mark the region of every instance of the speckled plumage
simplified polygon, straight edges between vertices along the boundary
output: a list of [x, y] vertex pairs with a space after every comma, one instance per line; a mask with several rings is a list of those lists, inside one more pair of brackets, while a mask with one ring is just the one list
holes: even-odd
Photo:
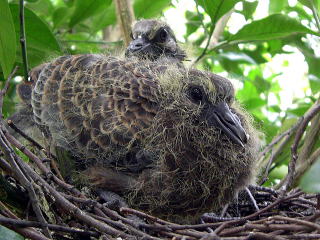
[[[122, 59], [91, 54], [60, 57], [44, 65], [40, 71], [36, 70], [33, 74], [37, 79], [32, 91], [31, 105], [34, 119], [40, 129], [50, 135], [55, 145], [65, 148], [87, 165], [83, 174], [91, 185], [123, 194], [131, 206], [139, 208], [168, 219], [180, 221], [193, 221], [205, 212], [214, 211], [232, 199], [238, 191], [248, 184], [254, 176], [255, 156], [258, 142], [249, 119], [234, 100], [234, 89], [229, 80], [208, 72], [183, 68], [173, 65], [155, 63], [133, 59]], [[230, 137], [212, 124], [210, 106], [215, 106], [221, 103], [228, 105], [233, 115], [240, 119], [241, 125], [250, 137], [242, 146], [232, 141]], [[189, 92], [195, 85], [202, 90], [205, 97], [199, 103], [191, 100]]]

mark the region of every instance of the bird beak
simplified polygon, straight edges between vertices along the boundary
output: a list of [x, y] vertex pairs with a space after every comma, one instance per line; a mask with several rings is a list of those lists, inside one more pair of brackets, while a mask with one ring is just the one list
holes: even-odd
[[133, 53], [141, 51], [148, 47], [151, 44], [149, 40], [145, 37], [139, 37], [130, 42], [130, 43], [126, 50], [126, 56], [131, 53]]
[[207, 113], [205, 118], [206, 118], [209, 125], [220, 129], [224, 133], [234, 142], [244, 147], [244, 145], [248, 140], [248, 136], [245, 131], [241, 124], [240, 120], [236, 114], [232, 113], [229, 107], [226, 103], [227, 102], [222, 101], [222, 102], [212, 105], [207, 108]]

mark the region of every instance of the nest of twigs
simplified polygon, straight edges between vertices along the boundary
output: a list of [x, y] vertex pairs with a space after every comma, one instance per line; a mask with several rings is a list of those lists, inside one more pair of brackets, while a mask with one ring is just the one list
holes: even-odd
[[[240, 193], [238, 199], [217, 213], [208, 213], [203, 215], [198, 224], [188, 225], [182, 225], [166, 221], [137, 210], [123, 207], [111, 209], [110, 205], [106, 205], [83, 189], [79, 190], [65, 181], [61, 176], [55, 164], [54, 156], [47, 153], [42, 147], [27, 136], [23, 136], [30, 142], [30, 147], [25, 146], [13, 137], [6, 128], [2, 118], [0, 125], [0, 147], [2, 151], [0, 162], [0, 224], [13, 230], [27, 238], [36, 240], [55, 239], [112, 239], [116, 238], [127, 239], [268, 239], [276, 240], [285, 239], [320, 239], [320, 197], [316, 195], [305, 194], [297, 189], [288, 192], [284, 191], [278, 191], [268, 188], [252, 186], [246, 191]], [[0, 110], [2, 107], [2, 98], [8, 86], [8, 82], [0, 94]], [[29, 159], [29, 163], [22, 160], [24, 155]]]

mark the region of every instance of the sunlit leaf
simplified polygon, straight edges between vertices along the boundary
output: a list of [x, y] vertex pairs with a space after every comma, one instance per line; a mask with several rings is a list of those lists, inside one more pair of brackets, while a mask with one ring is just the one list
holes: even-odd
[[267, 40], [289, 36], [289, 35], [299, 33], [307, 33], [316, 35], [320, 35], [320, 34], [313, 31], [304, 26], [296, 20], [285, 15], [279, 14], [274, 14], [260, 20], [253, 21], [253, 22], [246, 25], [235, 34], [229, 38], [229, 42], [238, 41], [248, 41], [263, 40]]
[[216, 24], [219, 19], [225, 14], [233, 8], [236, 3], [242, 1], [240, 0], [213, 0], [197, 0], [198, 3], [205, 11], [210, 17], [213, 24]]
[[256, 64], [256, 62], [249, 56], [244, 53], [236, 52], [225, 52], [227, 53], [223, 53], [219, 54], [220, 57], [229, 59], [230, 60], [235, 62], [246, 63], [252, 64]]
[[[27, 47], [40, 50], [46, 52], [50, 52], [55, 53], [60, 52], [60, 47], [55, 37], [48, 27], [37, 15], [27, 8], [25, 8], [25, 21], [26, 39]], [[19, 39], [19, 6], [16, 4], [10, 4], [11, 12], [14, 20], [14, 24], [16, 31], [16, 38]]]
[[289, 113], [295, 116], [300, 116], [304, 115], [305, 112], [311, 107], [311, 103], [300, 103], [297, 108], [287, 110], [287, 113]]
[[92, 26], [91, 33], [94, 33], [110, 25], [112, 25], [116, 23], [117, 19], [116, 20], [115, 6], [113, 2], [112, 2], [109, 7], [99, 14], [95, 15], [92, 19]]
[[203, 19], [203, 15], [200, 15], [196, 13], [190, 11], [186, 11], [185, 16], [188, 22], [186, 24], [186, 29], [187, 27], [186, 34], [187, 37], [193, 33], [201, 26], [201, 22]]
[[260, 98], [252, 98], [250, 99], [249, 99], [243, 102], [242, 103], [247, 110], [250, 110], [262, 107], [263, 106], [266, 104], [266, 101]]
[[320, 5], [320, 1], [318, 0], [298, 0], [299, 2], [310, 9], [312, 9], [314, 7], [319, 11], [320, 6], [318, 5]]
[[16, 38], [13, 20], [12, 17], [8, 4], [7, 0], [0, 0], [1, 17], [0, 26], [0, 65], [2, 69], [5, 79], [9, 75], [13, 67], [14, 61], [15, 63], [16, 51]]
[[37, 1], [27, 2], [25, 6], [29, 9], [33, 11], [34, 12], [36, 12], [38, 16], [50, 16], [54, 10], [54, 5], [53, 7], [52, 1], [48, 0], [39, 0]]
[[300, 182], [300, 188], [306, 192], [313, 193], [319, 193], [320, 191], [320, 158], [318, 158], [318, 159], [305, 174], [302, 178]]
[[150, 0], [135, 0], [133, 5], [135, 16], [137, 19], [142, 18], [150, 18], [155, 17], [161, 14], [163, 10], [171, 4], [171, 0], [156, 0], [158, 1]]
[[270, 0], [269, 7], [269, 13], [271, 14], [275, 13], [279, 13], [285, 9], [288, 5], [288, 1], [286, 0]]
[[246, 20], [249, 20], [247, 19], [252, 18], [252, 16], [256, 9], [258, 4], [258, 1], [251, 2], [245, 1], [243, 3], [243, 10], [242, 12]]
[[69, 27], [73, 27], [74, 26], [80, 22], [88, 18], [105, 10], [111, 4], [112, 0], [76, 0], [75, 3], [75, 9], [72, 15], [69, 23]]
[[319, 92], [320, 92], [320, 78], [312, 74], [310, 74], [309, 77], [309, 83], [313, 94], [315, 94]]
[[58, 28], [59, 27], [63, 24], [67, 22], [67, 21], [70, 17], [71, 11], [70, 13], [70, 8], [64, 7], [60, 7], [55, 10], [52, 15], [53, 25], [54, 23], [54, 28]]

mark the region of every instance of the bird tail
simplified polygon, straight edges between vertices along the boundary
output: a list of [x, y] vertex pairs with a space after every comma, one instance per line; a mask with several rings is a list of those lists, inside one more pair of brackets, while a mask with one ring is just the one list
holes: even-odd
[[44, 67], [44, 64], [43, 64], [31, 70], [29, 74], [30, 78], [30, 82], [24, 82], [17, 85], [16, 89], [16, 93], [20, 99], [20, 103], [17, 107], [17, 111], [9, 117], [7, 119], [6, 127], [8, 130], [14, 137], [19, 138], [20, 134], [15, 130], [9, 126], [8, 122], [12, 122], [14, 126], [26, 133], [30, 133], [34, 128], [36, 124], [33, 117], [33, 113], [31, 104], [32, 92], [33, 87], [39, 76], [39, 75]]

